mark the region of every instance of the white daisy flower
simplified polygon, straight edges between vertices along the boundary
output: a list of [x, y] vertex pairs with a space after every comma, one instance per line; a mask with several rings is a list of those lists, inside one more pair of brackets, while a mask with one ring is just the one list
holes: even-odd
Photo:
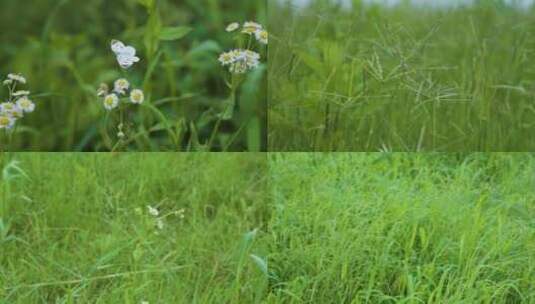
[[139, 62], [140, 58], [136, 56], [136, 50], [134, 47], [126, 45], [120, 41], [116, 40], [112, 40], [111, 45], [111, 50], [115, 53], [117, 61], [121, 67], [121, 68], [126, 69], [130, 68], [133, 64]]
[[147, 205], [147, 210], [148, 208], [149, 214], [151, 214], [153, 216], [159, 216], [159, 212], [158, 209], [155, 208], [149, 205]]
[[255, 32], [255, 36], [258, 42], [259, 42], [266, 45], [268, 44], [268, 32], [264, 30], [259, 31]]
[[230, 24], [226, 27], [226, 31], [228, 32], [232, 32], [236, 30], [240, 27], [240, 24], [236, 22], [234, 22]]
[[103, 103], [106, 110], [110, 111], [117, 107], [119, 103], [119, 98], [114, 94], [108, 94], [104, 99]]
[[118, 93], [119, 94], [126, 94], [126, 92], [129, 88], [130, 87], [130, 83], [126, 79], [122, 78], [117, 80], [116, 80], [114, 84], [114, 92]]
[[11, 112], [11, 116], [15, 119], [20, 119], [24, 117], [24, 111], [20, 107], [16, 106], [14, 110]]
[[249, 70], [255, 69], [259, 65], [260, 61], [260, 56], [258, 53], [248, 50], [236, 49], [229, 52], [224, 53], [220, 55], [219, 60], [223, 66], [230, 65], [229, 70], [231, 73], [240, 74], [246, 73]]
[[10, 129], [14, 126], [16, 119], [9, 115], [5, 114], [0, 114], [0, 129]]
[[260, 56], [259, 54], [253, 51], [247, 50], [244, 51], [246, 59], [246, 60], [248, 67], [252, 68], [256, 68], [259, 64]]
[[21, 109], [24, 112], [29, 113], [34, 111], [35, 109], [35, 104], [26, 96], [22, 96], [24, 97], [19, 98], [16, 102], [17, 107]]
[[24, 84], [26, 83], [26, 79], [20, 74], [15, 74], [11, 73], [7, 75], [8, 79], [14, 81]]
[[0, 111], [1, 113], [10, 115], [12, 111], [13, 112], [16, 108], [16, 106], [14, 103], [10, 102], [5, 102], [0, 104]]
[[17, 97], [20, 96], [26, 96], [30, 94], [30, 91], [20, 90], [15, 92], [14, 91], [13, 96]]
[[137, 104], [142, 104], [144, 101], [144, 94], [142, 90], [138, 89], [135, 89], [131, 91], [130, 95], [130, 99], [132, 103]]
[[255, 69], [259, 64], [260, 55], [258, 53], [248, 50], [242, 50], [237, 58], [235, 63], [231, 66], [231, 72], [238, 73], [244, 73], [248, 71], [249, 70]]
[[252, 22], [245, 22], [243, 26], [242, 33], [248, 34], [250, 35], [254, 34], [259, 31], [262, 31], [263, 29], [262, 25], [258, 24], [260, 23]]
[[230, 64], [234, 62], [235, 58], [235, 53], [231, 51], [232, 52], [227, 52], [220, 54], [219, 58], [218, 59], [223, 66], [229, 65]]

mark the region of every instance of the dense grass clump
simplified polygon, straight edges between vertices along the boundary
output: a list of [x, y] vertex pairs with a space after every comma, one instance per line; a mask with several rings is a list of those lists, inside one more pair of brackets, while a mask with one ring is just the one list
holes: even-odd
[[0, 303], [138, 303], [257, 303], [264, 298], [267, 284], [265, 256], [267, 248], [256, 240], [265, 233], [269, 212], [265, 198], [266, 159], [263, 155], [153, 154], [54, 154], [27, 154], [6, 156], [0, 155], [3, 170], [0, 184]]
[[535, 157], [530, 154], [378, 154], [275, 154], [270, 159], [271, 189], [274, 207], [271, 223], [269, 303], [535, 303], [535, 224]]
[[270, 1], [270, 23], [273, 43], [270, 48], [269, 75], [269, 145], [272, 151], [380, 151], [532, 151], [535, 147], [532, 135], [535, 131], [535, 31], [535, 14], [533, 8], [514, 8], [499, 1], [477, 1], [475, 5], [433, 9], [429, 7], [411, 5], [409, 1], [401, 1], [399, 5], [364, 4], [364, 1], [354, 0], [350, 8], [342, 8], [333, 1], [311, 1], [310, 5], [297, 9], [277, 1]]
[[[254, 21], [267, 25], [266, 4], [261, 1], [207, 0], [122, 0], [62, 1], [48, 0], [25, 1], [3, 0], [0, 4], [0, 80], [10, 73], [23, 73], [31, 87], [31, 98], [36, 104], [36, 111], [26, 118], [12, 136], [3, 136], [4, 130], [0, 130], [0, 151], [110, 151], [116, 147], [117, 134], [124, 131], [126, 138], [119, 151], [260, 151], [266, 149], [266, 48], [261, 48], [262, 65], [244, 76], [240, 88], [231, 94], [227, 84], [231, 75], [218, 61], [219, 54], [234, 47], [235, 38], [224, 30], [228, 23]], [[132, 88], [143, 89], [146, 101], [140, 106], [119, 115], [104, 109], [101, 98], [96, 96], [100, 83], [108, 83], [113, 89], [113, 81], [124, 77], [130, 81]], [[117, 39], [136, 48], [140, 61], [127, 70], [120, 69], [110, 48], [111, 39]], [[220, 120], [221, 114], [226, 111], [227, 100], [232, 97], [235, 107], [233, 115]], [[0, 102], [7, 101], [7, 94], [0, 91]]]

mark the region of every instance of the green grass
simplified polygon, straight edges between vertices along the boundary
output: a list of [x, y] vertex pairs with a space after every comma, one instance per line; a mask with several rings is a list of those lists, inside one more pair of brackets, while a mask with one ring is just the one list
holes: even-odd
[[273, 198], [273, 213], [270, 226], [270, 291], [267, 303], [535, 303], [535, 206], [535, 156], [531, 154], [391, 154], [384, 153], [359, 154], [275, 154], [270, 157], [270, 188]]
[[269, 151], [469, 151], [532, 151], [535, 147], [532, 135], [535, 131], [535, 31], [535, 16], [533, 9], [518, 10], [490, 1], [481, 1], [477, 6], [438, 10], [420, 8], [407, 4], [391, 7], [380, 5], [364, 5], [358, 0], [354, 0], [352, 9], [343, 10], [333, 5], [333, 1], [316, 1], [310, 6], [299, 11], [271, 0], [269, 6], [272, 41], [269, 57]]
[[[259, 48], [263, 64], [256, 70], [248, 74], [236, 95], [237, 105], [232, 118], [219, 123], [218, 115], [225, 111], [230, 92], [226, 84], [230, 76], [217, 60], [220, 53], [235, 47], [235, 42], [232, 35], [224, 31], [229, 22], [257, 21], [267, 25], [266, 4], [262, 2], [222, 0], [131, 0], [109, 1], [40, 0], [30, 1], [5, 0], [0, 2], [0, 77], [2, 81], [8, 73], [23, 73], [28, 79], [27, 89], [32, 91], [30, 98], [37, 103], [36, 111], [19, 121], [9, 151], [110, 151], [117, 144], [118, 114], [107, 115], [96, 92], [101, 82], [110, 83], [123, 75], [110, 48], [110, 41], [116, 38], [136, 47], [141, 60], [125, 74], [135, 87], [145, 89], [146, 103], [140, 107], [134, 107], [126, 116], [127, 142], [121, 146], [121, 151], [262, 151], [266, 149], [266, 50]], [[179, 40], [165, 28], [181, 26], [193, 30]], [[0, 133], [0, 150], [5, 151], [8, 139]], [[8, 93], [1, 89], [0, 98], [4, 102]]]
[[[142, 303], [259, 303], [265, 296], [267, 284], [265, 256], [268, 248], [256, 239], [264, 235], [269, 214], [265, 191], [266, 157], [260, 154], [142, 154], [28, 154], [0, 155], [2, 176], [0, 186], [0, 303]], [[158, 208], [161, 216], [183, 209], [185, 218], [172, 214], [163, 219], [164, 229], [156, 228], [156, 218], [149, 213], [147, 205]]]
[[[1, 154], [0, 211], [0, 303], [219, 303], [535, 303], [535, 186], [535, 154], [409, 154], [372, 153], [308, 154], [177, 154], [171, 153], [65, 154]], [[158, 209], [156, 217], [147, 206]]]

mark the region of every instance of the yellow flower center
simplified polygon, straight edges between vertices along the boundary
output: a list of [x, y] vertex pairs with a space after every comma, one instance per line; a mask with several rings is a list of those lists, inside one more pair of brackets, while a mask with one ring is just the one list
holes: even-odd
[[109, 97], [105, 99], [105, 101], [106, 105], [110, 106], [114, 104], [114, 100], [113, 97]]
[[10, 124], [10, 120], [9, 118], [4, 116], [0, 116], [0, 126], [3, 126], [4, 127], [9, 125]]

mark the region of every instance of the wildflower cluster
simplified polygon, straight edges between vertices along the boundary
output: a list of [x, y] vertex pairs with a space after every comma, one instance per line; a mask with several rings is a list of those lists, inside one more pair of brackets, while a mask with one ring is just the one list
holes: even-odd
[[130, 84], [128, 80], [124, 78], [119, 78], [114, 83], [113, 90], [110, 91], [110, 89], [108, 85], [104, 83], [100, 85], [100, 87], [97, 92], [98, 96], [103, 98], [103, 105], [106, 110], [110, 111], [118, 107], [120, 103], [121, 99], [127, 99], [127, 102], [134, 104], [142, 104], [144, 101], [144, 94], [142, 90], [138, 89], [133, 89]]
[[[144, 101], [144, 94], [143, 90], [131, 88], [130, 82], [124, 78], [116, 79], [112, 92], [107, 84], [101, 84], [97, 92], [98, 96], [103, 98], [103, 105], [106, 110], [111, 111], [119, 106], [121, 98], [126, 98], [127, 96], [130, 103], [137, 104], [142, 104]], [[115, 55], [118, 63], [122, 69], [128, 69], [134, 64], [140, 61], [140, 58], [136, 56], [136, 50], [134, 47], [126, 45], [120, 41], [116, 40], [111, 40], [111, 49]]]
[[260, 62], [260, 54], [252, 50], [251, 49], [251, 37], [253, 37], [260, 43], [266, 45], [268, 44], [268, 32], [264, 29], [262, 25], [254, 22], [245, 22], [243, 26], [236, 22], [228, 25], [226, 29], [227, 32], [233, 32], [241, 28], [241, 33], [250, 36], [246, 48], [240, 47], [224, 53], [220, 54], [218, 61], [224, 66], [228, 66], [231, 73], [236, 74], [243, 74], [250, 70], [257, 68]]
[[259, 64], [260, 55], [253, 51], [240, 49], [236, 49], [228, 52], [226, 52], [220, 55], [219, 60], [223, 66], [229, 66], [229, 70], [231, 73], [242, 74], [246, 73], [249, 70], [255, 69]]
[[0, 129], [10, 129], [14, 127], [17, 120], [23, 118], [25, 113], [32, 113], [35, 109], [35, 105], [28, 97], [31, 92], [24, 90], [17, 90], [17, 86], [26, 84], [26, 80], [25, 77], [19, 74], [8, 74], [7, 78], [3, 81], [3, 85], [8, 88], [9, 94], [7, 101], [0, 104]]

